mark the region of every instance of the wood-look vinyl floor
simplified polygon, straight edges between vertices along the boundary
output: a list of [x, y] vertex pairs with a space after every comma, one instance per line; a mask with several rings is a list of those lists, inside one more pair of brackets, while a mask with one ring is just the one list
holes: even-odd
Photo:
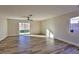
[[60, 41], [56, 39], [51, 39], [43, 37], [39, 37], [25, 36], [16, 36], [12, 37], [8, 37], [2, 41], [0, 43], [0, 54], [79, 54], [79, 51], [77, 47], [71, 45], [64, 42]]

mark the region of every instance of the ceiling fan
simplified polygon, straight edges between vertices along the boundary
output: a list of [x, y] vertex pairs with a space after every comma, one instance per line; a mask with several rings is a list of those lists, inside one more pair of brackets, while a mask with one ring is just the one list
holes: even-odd
[[9, 18], [7, 19], [10, 19], [21, 20], [26, 20], [28, 22], [34, 21], [31, 19], [32, 15], [28, 15], [30, 16], [22, 16], [18, 18], [11, 18], [13, 17]]
[[33, 16], [31, 15], [27, 16], [23, 16], [23, 18], [26, 18], [26, 20], [30, 21], [34, 21], [31, 19], [29, 19]]

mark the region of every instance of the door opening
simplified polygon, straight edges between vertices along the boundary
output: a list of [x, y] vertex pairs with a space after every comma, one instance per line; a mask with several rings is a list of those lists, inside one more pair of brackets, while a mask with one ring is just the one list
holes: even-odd
[[31, 34], [30, 33], [30, 23], [19, 23], [19, 35]]

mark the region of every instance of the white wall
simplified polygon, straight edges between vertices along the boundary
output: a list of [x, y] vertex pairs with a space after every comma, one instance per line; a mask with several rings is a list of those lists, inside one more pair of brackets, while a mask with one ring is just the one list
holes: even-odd
[[8, 36], [14, 36], [18, 34], [18, 23], [17, 22], [19, 21], [13, 20], [8, 20]]
[[31, 22], [31, 27], [30, 25], [31, 29], [31, 34], [40, 34], [41, 32], [40, 33], [41, 28], [40, 30], [41, 25], [40, 27], [40, 21], [35, 21]]
[[7, 20], [4, 18], [0, 17], [0, 41], [7, 37]]
[[70, 18], [74, 17], [75, 16], [79, 16], [79, 11], [75, 11], [77, 12], [73, 12], [59, 16], [45, 20], [41, 22], [42, 26], [41, 24], [42, 28], [41, 26], [41, 31], [44, 35], [45, 34], [45, 30], [48, 29], [52, 31], [55, 37], [56, 38], [61, 40], [66, 41], [72, 44], [78, 45], [79, 47], [79, 34], [70, 33], [69, 30], [69, 24]]
[[[27, 22], [27, 21], [15, 20], [11, 19], [13, 20], [9, 19], [11, 20], [8, 20], [8, 36], [15, 36], [19, 34], [18, 32], [19, 28], [18, 24], [19, 25], [18, 23], [21, 22]], [[40, 32], [40, 22], [38, 21], [32, 21], [31, 24], [31, 34], [39, 34]]]

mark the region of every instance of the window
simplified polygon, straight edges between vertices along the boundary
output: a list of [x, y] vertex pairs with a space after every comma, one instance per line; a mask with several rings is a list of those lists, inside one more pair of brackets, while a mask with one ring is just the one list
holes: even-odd
[[30, 34], [30, 23], [19, 23], [19, 34]]
[[79, 33], [79, 16], [77, 17], [71, 18], [70, 21], [70, 32], [75, 33]]

